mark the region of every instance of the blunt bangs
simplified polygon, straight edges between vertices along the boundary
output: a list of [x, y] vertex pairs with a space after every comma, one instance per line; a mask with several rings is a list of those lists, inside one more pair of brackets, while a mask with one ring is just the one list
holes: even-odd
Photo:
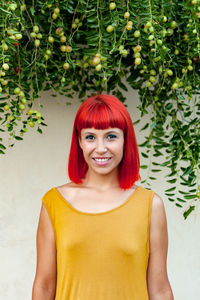
[[124, 131], [125, 131], [126, 127], [126, 122], [124, 117], [119, 110], [114, 107], [110, 107], [107, 103], [97, 101], [97, 102], [92, 104], [86, 108], [86, 109], [81, 112], [77, 121], [77, 129], [80, 135], [80, 133], [81, 129], [85, 128], [106, 129], [110, 127], [115, 128], [119, 128]]

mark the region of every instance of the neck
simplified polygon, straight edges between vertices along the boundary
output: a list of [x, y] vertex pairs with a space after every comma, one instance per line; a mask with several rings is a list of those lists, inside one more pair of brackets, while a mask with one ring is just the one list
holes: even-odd
[[118, 171], [117, 169], [112, 172], [113, 173], [105, 174], [98, 174], [92, 171], [88, 170], [88, 171], [85, 178], [84, 177], [82, 185], [86, 187], [95, 189], [100, 191], [104, 191], [115, 188], [120, 188], [118, 177]]

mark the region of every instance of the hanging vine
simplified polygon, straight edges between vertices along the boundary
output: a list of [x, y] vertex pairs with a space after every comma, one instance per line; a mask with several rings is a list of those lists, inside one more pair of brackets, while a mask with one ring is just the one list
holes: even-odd
[[[146, 140], [140, 146], [142, 150], [141, 154], [147, 163], [140, 167], [147, 170], [147, 177], [142, 181], [151, 186], [150, 180], [156, 180], [156, 175], [165, 167], [169, 168], [168, 181], [173, 186], [165, 191], [166, 196], [178, 207], [183, 208], [184, 219], [197, 208], [200, 200], [199, 166], [200, 146], [200, 109], [199, 92], [200, 72], [199, 68], [200, 48], [200, 0], [181, 1], [177, 0], [110, 1], [96, 0], [81, 0], [77, 1], [69, 0], [30, 0], [6, 1], [2, 0], [0, 6], [0, 118], [1, 124], [0, 153], [5, 154], [7, 147], [13, 147], [15, 140], [23, 140], [23, 135], [34, 127], [42, 134], [42, 128], [47, 125], [42, 114], [43, 107], [40, 102], [40, 91], [52, 90], [54, 98], [60, 94], [72, 99], [77, 96], [82, 101], [88, 96], [97, 93], [111, 93], [125, 103], [124, 91], [127, 92], [129, 87], [137, 90], [140, 97], [140, 117], [134, 124], [138, 124], [143, 116], [150, 113], [151, 123], [147, 123], [139, 130], [147, 132]], [[186, 189], [182, 192], [181, 185]], [[72, 104], [67, 100], [66, 105]], [[164, 157], [165, 161], [159, 162]]]

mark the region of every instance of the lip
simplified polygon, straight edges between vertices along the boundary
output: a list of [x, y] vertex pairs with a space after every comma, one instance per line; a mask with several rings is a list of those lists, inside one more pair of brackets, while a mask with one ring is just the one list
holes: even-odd
[[[99, 166], [104, 166], [110, 163], [110, 162], [112, 158], [110, 157], [106, 157], [109, 159], [106, 161], [99, 162], [94, 159], [96, 158], [92, 158], [95, 164]], [[99, 159], [103, 158], [107, 158], [105, 157], [102, 157]]]
[[93, 159], [110, 159], [112, 157], [93, 157]]

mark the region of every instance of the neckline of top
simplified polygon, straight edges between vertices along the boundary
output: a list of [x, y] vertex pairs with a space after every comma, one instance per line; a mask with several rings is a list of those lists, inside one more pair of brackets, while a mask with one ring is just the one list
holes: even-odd
[[106, 211], [94, 213], [92, 213], [81, 211], [77, 209], [68, 202], [61, 194], [56, 187], [53, 187], [53, 189], [62, 201], [70, 208], [77, 213], [84, 215], [95, 216], [102, 215], [114, 212], [115, 211], [126, 205], [130, 200], [136, 193], [141, 187], [142, 186], [137, 186], [137, 187], [133, 192], [123, 203], [118, 206], [113, 208]]

